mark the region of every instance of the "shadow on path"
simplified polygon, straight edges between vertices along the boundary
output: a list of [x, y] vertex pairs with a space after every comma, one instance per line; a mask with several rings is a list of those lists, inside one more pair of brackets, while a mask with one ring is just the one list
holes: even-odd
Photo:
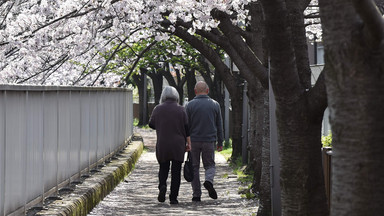
[[[179, 205], [170, 205], [168, 200], [170, 181], [170, 176], [169, 174], [167, 185], [168, 189], [165, 203], [160, 203], [157, 201], [158, 189], [157, 190], [158, 180], [157, 176], [158, 166], [154, 150], [155, 150], [156, 135], [154, 131], [150, 129], [146, 130], [135, 128], [135, 132], [140, 133], [144, 140], [144, 144], [147, 149], [142, 155], [136, 165], [134, 170], [126, 177], [124, 182], [122, 182], [107, 196], [88, 214], [89, 216], [102, 215], [200, 215], [256, 215], [257, 209], [257, 200], [248, 200], [240, 197], [238, 193], [238, 188], [242, 186], [237, 180], [237, 176], [233, 175], [231, 169], [221, 154], [216, 154], [216, 163], [217, 171], [214, 185], [218, 194], [218, 200], [209, 199], [208, 192], [202, 187], [202, 201], [199, 203], [192, 202], [192, 192], [191, 185], [182, 178], [178, 200], [179, 200]], [[203, 179], [203, 171], [200, 178]]]

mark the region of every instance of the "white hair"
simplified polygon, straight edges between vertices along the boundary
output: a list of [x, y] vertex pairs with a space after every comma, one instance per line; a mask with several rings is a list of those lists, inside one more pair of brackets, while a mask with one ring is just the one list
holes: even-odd
[[168, 99], [171, 99], [177, 101], [175, 102], [179, 102], [179, 94], [175, 88], [171, 86], [166, 86], [163, 90], [161, 95], [160, 102], [161, 103], [165, 102], [167, 98]]

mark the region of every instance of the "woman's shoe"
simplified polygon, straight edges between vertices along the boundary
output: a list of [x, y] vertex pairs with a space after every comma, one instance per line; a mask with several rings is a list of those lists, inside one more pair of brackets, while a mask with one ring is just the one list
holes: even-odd
[[194, 202], [200, 202], [201, 200], [201, 198], [199, 197], [193, 197], [192, 200]]
[[162, 185], [159, 190], [158, 199], [159, 202], [165, 202], [166, 188], [166, 186], [164, 185]]

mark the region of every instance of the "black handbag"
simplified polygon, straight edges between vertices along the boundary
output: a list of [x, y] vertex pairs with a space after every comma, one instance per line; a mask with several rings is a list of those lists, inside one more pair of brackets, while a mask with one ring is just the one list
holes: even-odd
[[184, 177], [187, 182], [189, 182], [193, 181], [194, 174], [192, 161], [191, 152], [189, 151], [187, 156], [187, 160], [185, 162], [183, 171]]

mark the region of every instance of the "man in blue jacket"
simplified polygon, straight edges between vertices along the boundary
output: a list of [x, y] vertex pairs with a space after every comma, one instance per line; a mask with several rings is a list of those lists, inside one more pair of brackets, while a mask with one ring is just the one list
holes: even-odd
[[190, 130], [190, 135], [192, 148], [191, 152], [194, 169], [194, 177], [192, 182], [193, 196], [192, 201], [201, 202], [201, 186], [199, 173], [200, 159], [200, 153], [202, 156], [202, 160], [205, 171], [205, 178], [204, 187], [208, 190], [209, 196], [213, 199], [217, 199], [217, 194], [213, 186], [213, 182], [215, 173], [215, 152], [216, 140], [217, 142], [217, 150], [222, 151], [223, 133], [221, 110], [219, 103], [208, 96], [209, 88], [205, 82], [199, 81], [195, 86], [195, 91], [196, 97], [187, 103], [186, 108]]

